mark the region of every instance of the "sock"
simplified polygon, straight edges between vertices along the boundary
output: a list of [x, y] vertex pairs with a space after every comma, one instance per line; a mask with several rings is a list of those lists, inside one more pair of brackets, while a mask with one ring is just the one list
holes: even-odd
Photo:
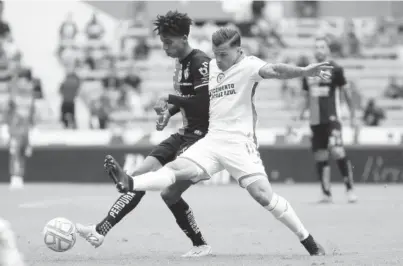
[[316, 164], [317, 172], [320, 180], [323, 193], [328, 196], [331, 196], [330, 181], [330, 167], [328, 161], [317, 161]]
[[168, 206], [175, 218], [178, 225], [181, 229], [192, 242], [193, 246], [199, 246], [207, 244], [202, 235], [198, 227], [193, 214], [192, 210], [186, 202], [181, 197], [180, 200], [174, 204]]
[[110, 209], [107, 215], [100, 223], [96, 225], [96, 231], [100, 234], [105, 236], [118, 222], [136, 207], [141, 200], [145, 193], [146, 192], [141, 191], [139, 192], [128, 192], [120, 196]]
[[154, 172], [150, 172], [140, 175], [136, 176], [132, 178], [133, 182], [133, 190], [140, 191], [157, 191], [162, 190], [167, 187], [173, 184], [176, 180], [175, 173], [170, 168], [164, 167]]
[[338, 166], [341, 174], [343, 177], [344, 181], [347, 191], [353, 189], [353, 175], [351, 161], [347, 158], [345, 157], [338, 160], [337, 161]]
[[309, 232], [305, 228], [293, 209], [286, 199], [274, 193], [272, 199], [269, 205], [264, 207], [272, 213], [274, 217], [288, 227], [299, 239], [301, 241], [305, 239], [309, 236]]

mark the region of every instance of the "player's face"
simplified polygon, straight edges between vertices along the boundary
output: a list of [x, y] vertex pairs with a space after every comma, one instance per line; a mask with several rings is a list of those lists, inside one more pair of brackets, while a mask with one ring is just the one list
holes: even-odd
[[217, 64], [218, 68], [223, 71], [225, 71], [235, 64], [237, 60], [241, 54], [241, 48], [239, 47], [231, 47], [226, 43], [219, 46], [214, 46], [213, 44], [213, 50]]
[[315, 57], [317, 61], [325, 61], [329, 53], [329, 48], [325, 40], [319, 40], [315, 42]]
[[160, 39], [162, 43], [163, 47], [163, 49], [169, 57], [176, 58], [180, 57], [180, 54], [181, 56], [183, 50], [185, 49], [186, 37], [181, 37], [164, 35], [160, 35]]

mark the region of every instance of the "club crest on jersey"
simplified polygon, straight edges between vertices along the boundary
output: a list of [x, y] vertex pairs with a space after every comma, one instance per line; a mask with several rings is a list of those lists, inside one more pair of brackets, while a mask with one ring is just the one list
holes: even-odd
[[185, 79], [187, 80], [189, 76], [189, 66], [186, 66], [188, 67], [184, 70], [183, 74]]
[[182, 78], [182, 71], [181, 68], [178, 72], [177, 77], [177, 82], [181, 82]]
[[223, 80], [225, 76], [223, 73], [220, 73], [217, 77], [217, 83], [221, 83]]

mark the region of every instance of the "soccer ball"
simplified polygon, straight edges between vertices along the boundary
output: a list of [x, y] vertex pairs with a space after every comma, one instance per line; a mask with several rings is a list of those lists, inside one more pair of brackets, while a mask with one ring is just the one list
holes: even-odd
[[70, 221], [64, 218], [55, 218], [48, 222], [45, 227], [43, 232], [44, 234], [44, 241], [48, 248], [54, 251], [59, 252], [64, 252], [72, 248], [76, 241], [76, 228], [74, 224]]

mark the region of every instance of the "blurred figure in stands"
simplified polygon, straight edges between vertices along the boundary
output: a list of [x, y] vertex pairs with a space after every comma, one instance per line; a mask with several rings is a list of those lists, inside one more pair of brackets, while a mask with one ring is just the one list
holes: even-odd
[[74, 21], [72, 12], [69, 12], [65, 20], [61, 25], [59, 29], [59, 35], [60, 41], [69, 40], [75, 40], [76, 37], [78, 32], [78, 27], [76, 22]]
[[392, 99], [403, 98], [403, 86], [399, 86], [397, 82], [397, 78], [395, 76], [391, 76], [389, 79], [389, 83], [386, 88], [384, 92], [385, 97], [392, 98]]
[[11, 40], [11, 31], [8, 23], [3, 20], [4, 2], [2, 1], [0, 1], [0, 38], [4, 40]]
[[9, 134], [10, 138], [9, 143], [9, 151], [10, 155], [9, 159], [11, 180], [10, 185], [10, 189], [23, 189], [26, 162], [27, 158], [31, 156], [32, 150], [29, 140], [29, 135], [31, 130], [34, 125], [35, 113], [35, 96], [33, 80], [31, 70], [21, 67], [18, 63], [12, 71], [14, 72], [9, 85], [10, 94], [8, 116]]
[[360, 46], [360, 40], [358, 39], [353, 21], [348, 21], [350, 22], [346, 22], [346, 26], [343, 47], [344, 45], [344, 53], [343, 51], [344, 56], [347, 56], [358, 57], [361, 55]]
[[62, 83], [61, 83], [59, 91], [61, 95], [62, 99], [61, 110], [61, 121], [65, 128], [71, 128], [75, 129], [76, 127], [75, 105], [75, 101], [80, 89], [81, 83], [80, 79], [76, 73], [74, 68], [67, 68], [67, 73]]
[[148, 57], [150, 52], [150, 48], [147, 42], [147, 39], [145, 38], [138, 38], [138, 39], [137, 43], [134, 49], [134, 54], [133, 56], [135, 60], [146, 60]]
[[105, 29], [103, 25], [100, 22], [98, 18], [96, 13], [93, 13], [91, 20], [87, 23], [85, 33], [86, 31], [87, 38], [91, 40], [99, 40], [103, 38], [105, 33]]
[[367, 106], [365, 108], [363, 118], [364, 124], [367, 126], [379, 126], [381, 121], [385, 119], [385, 113], [383, 109], [376, 105], [375, 100], [371, 98], [368, 102]]
[[123, 81], [122, 88], [122, 95], [123, 105], [128, 107], [132, 115], [136, 116], [136, 117], [144, 115], [145, 110], [141, 93], [141, 85], [142, 81], [140, 76], [136, 73], [138, 73], [138, 71], [133, 63], [126, 76]]

